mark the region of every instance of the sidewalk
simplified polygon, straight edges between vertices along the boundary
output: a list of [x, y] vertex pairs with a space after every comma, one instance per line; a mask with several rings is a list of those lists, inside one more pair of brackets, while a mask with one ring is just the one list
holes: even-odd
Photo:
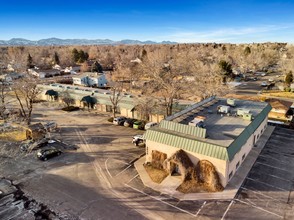
[[144, 185], [151, 188], [156, 191], [162, 192], [180, 200], [229, 200], [234, 199], [239, 189], [246, 178], [252, 167], [259, 155], [272, 133], [275, 127], [268, 125], [264, 133], [250, 152], [243, 163], [237, 171], [231, 180], [226, 187], [223, 192], [209, 193], [194, 193], [184, 194], [176, 190], [176, 189], [181, 183], [178, 178], [169, 176], [160, 184], [154, 183], [149, 176], [146, 171], [143, 165], [145, 161], [145, 157], [140, 158], [134, 165]]

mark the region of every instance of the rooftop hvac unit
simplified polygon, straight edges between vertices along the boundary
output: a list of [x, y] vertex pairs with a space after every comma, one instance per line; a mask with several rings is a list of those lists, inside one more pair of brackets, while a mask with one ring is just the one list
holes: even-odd
[[244, 121], [245, 120], [252, 121], [252, 114], [250, 113], [245, 113], [243, 116]]
[[222, 105], [221, 105], [217, 107], [217, 112], [220, 113], [226, 113], [224, 114], [230, 113], [230, 106]]
[[237, 115], [239, 116], [243, 116], [245, 114], [249, 114], [250, 112], [250, 110], [248, 109], [243, 109], [239, 108], [241, 109], [237, 109]]
[[188, 125], [196, 127], [200, 127], [203, 128], [205, 127], [204, 122], [204, 120], [207, 118], [203, 116], [199, 116], [195, 117], [192, 121], [190, 121]]
[[236, 102], [235, 99], [227, 99], [227, 105], [234, 107], [236, 106]]

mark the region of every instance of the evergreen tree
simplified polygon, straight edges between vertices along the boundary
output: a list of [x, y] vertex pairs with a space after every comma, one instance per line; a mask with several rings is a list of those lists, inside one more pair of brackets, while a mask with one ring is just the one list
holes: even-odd
[[59, 56], [57, 52], [55, 52], [54, 55], [54, 64], [58, 64], [59, 66], [60, 63]]
[[288, 85], [286, 86], [290, 86], [290, 85], [293, 81], [293, 75], [291, 70], [290, 72], [288, 72], [285, 78], [285, 83]]
[[244, 50], [244, 52], [245, 56], [249, 55], [251, 52], [251, 50], [249, 46], [247, 46]]
[[221, 60], [219, 63], [219, 65], [222, 71], [224, 76], [223, 77], [223, 82], [226, 82], [227, 77], [234, 78], [233, 72], [232, 69], [232, 65], [228, 62], [224, 60]]
[[101, 65], [96, 61], [92, 64], [91, 68], [91, 72], [97, 72], [102, 73], [103, 71], [103, 69]]
[[85, 52], [83, 50], [79, 50], [78, 53], [79, 58], [78, 61], [79, 63], [83, 63], [85, 60]]
[[27, 68], [33, 68], [34, 67], [33, 63], [33, 59], [30, 54], [28, 54], [27, 61]]
[[73, 62], [78, 62], [80, 58], [78, 50], [75, 48], [72, 50], [72, 58]]

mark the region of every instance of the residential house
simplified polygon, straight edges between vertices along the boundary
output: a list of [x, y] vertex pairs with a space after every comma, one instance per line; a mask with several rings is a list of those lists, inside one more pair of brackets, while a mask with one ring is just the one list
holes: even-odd
[[104, 87], [106, 86], [108, 82], [105, 75], [106, 74], [100, 73], [85, 72], [79, 75], [76, 75], [72, 77], [73, 79], [73, 84], [76, 85], [80, 85], [90, 87]]
[[9, 73], [0, 75], [0, 80], [5, 82], [10, 83], [14, 80], [21, 78], [25, 75], [21, 73], [11, 72], [13, 73]]
[[28, 69], [28, 73], [38, 78], [43, 78], [52, 77], [58, 75], [60, 75], [60, 70], [56, 69], [42, 70], [37, 69], [33, 68], [32, 69]]
[[64, 70], [65, 74], [66, 73], [74, 74], [74, 75], [79, 73], [80, 71], [80, 66], [69, 66], [71, 67], [66, 67]]

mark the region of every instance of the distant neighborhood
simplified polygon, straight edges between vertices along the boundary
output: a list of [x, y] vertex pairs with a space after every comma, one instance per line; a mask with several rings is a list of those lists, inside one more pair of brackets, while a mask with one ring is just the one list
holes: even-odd
[[[292, 144], [294, 124], [294, 87], [292, 67], [294, 50], [293, 46], [278, 44], [255, 44], [241, 45], [221, 44], [117, 46], [46, 47], [34, 48], [2, 48], [0, 83], [0, 142], [4, 147], [0, 151], [1, 160], [0, 171], [6, 176], [9, 172], [11, 180], [18, 177], [12, 173], [33, 173], [34, 178], [26, 178], [24, 182], [43, 186], [50, 190], [55, 184], [61, 186], [63, 192], [70, 191], [76, 187], [78, 191], [87, 193], [86, 201], [102, 189], [106, 196], [113, 196], [122, 199], [129, 199], [128, 193], [155, 198], [152, 194], [158, 194], [160, 202], [171, 200], [188, 203], [181, 208], [166, 202], [167, 206], [183, 211], [196, 201], [216, 201], [225, 209], [223, 201], [238, 202], [240, 195], [254, 188], [254, 193], [258, 192], [260, 186], [281, 189], [289, 194], [292, 189], [291, 181], [283, 182], [270, 180], [280, 175], [277, 170], [288, 172], [293, 163], [288, 161], [285, 169], [275, 164], [284, 160], [293, 153]], [[44, 200], [34, 191], [38, 190], [28, 184], [27, 190], [43, 202], [47, 202], [56, 208], [52, 201], [60, 199], [61, 206], [64, 202], [57, 193], [48, 194]], [[19, 167], [11, 166], [12, 160], [19, 160]], [[259, 59], [260, 55], [256, 51], [262, 54], [265, 59]], [[200, 50], [206, 55], [198, 55]], [[67, 177], [57, 178], [58, 174]], [[34, 177], [42, 174], [42, 178]], [[94, 189], [95, 193], [86, 189]]]

